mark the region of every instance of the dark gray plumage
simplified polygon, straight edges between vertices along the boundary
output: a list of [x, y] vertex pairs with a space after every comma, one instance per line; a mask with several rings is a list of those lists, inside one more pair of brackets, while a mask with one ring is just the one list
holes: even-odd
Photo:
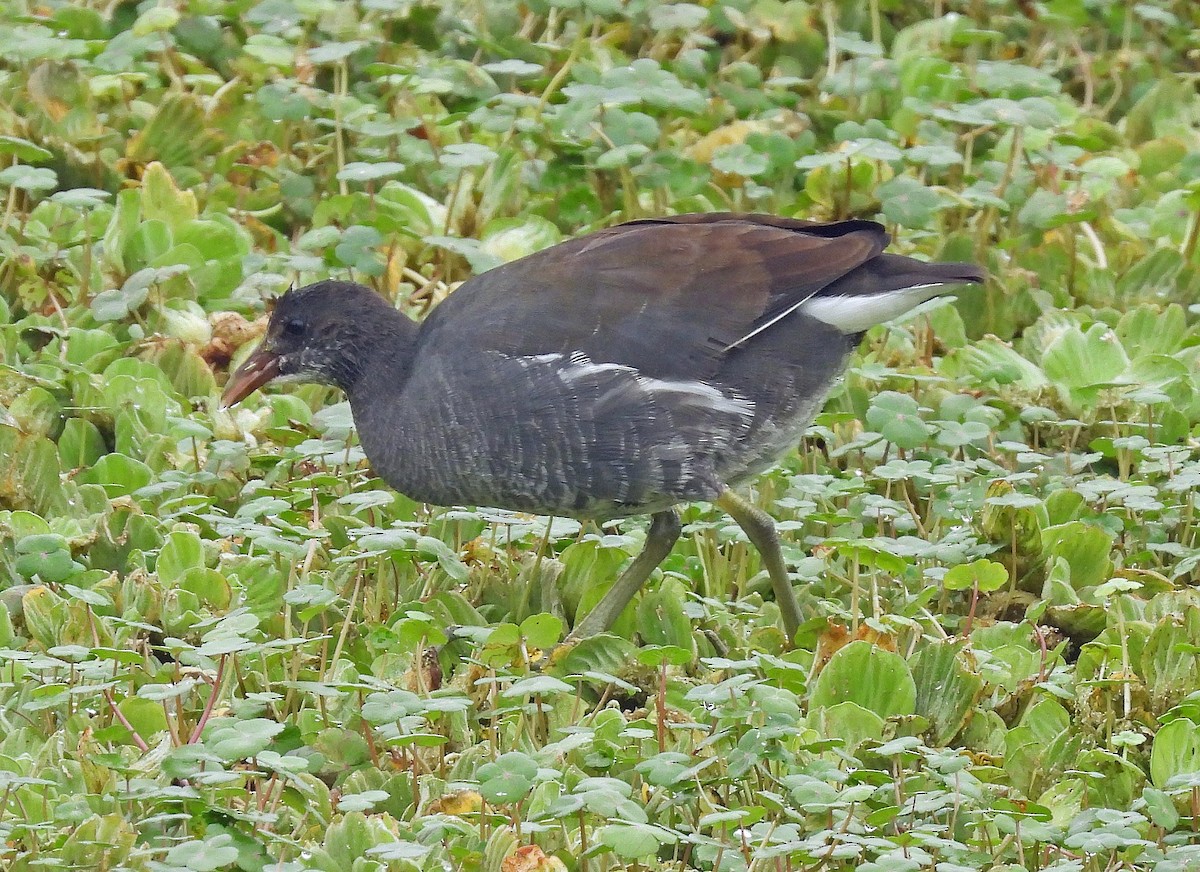
[[[881, 225], [866, 221], [819, 223], [767, 216], [716, 213], [630, 222], [558, 245], [472, 278], [417, 325], [368, 289], [344, 282], [321, 282], [283, 295], [275, 309], [263, 345], [231, 379], [225, 401], [234, 403], [274, 376], [287, 375], [336, 384], [349, 398], [365, 452], [382, 479], [414, 499], [437, 504], [488, 505], [545, 514], [603, 518], [655, 512], [654, 554], [679, 535], [662, 516], [680, 501], [717, 500], [734, 514], [761, 550], [779, 550], [767, 517], [731, 495], [727, 489], [750, 480], [797, 443], [867, 327], [896, 316], [953, 285], [982, 281], [982, 272], [970, 264], [930, 264], [882, 252], [889, 240]], [[767, 561], [784, 613], [789, 632], [795, 630], [794, 598], [777, 554]], [[639, 559], [617, 584], [625, 603], [653, 568]], [[592, 623], [610, 624], [617, 614], [604, 614]]]

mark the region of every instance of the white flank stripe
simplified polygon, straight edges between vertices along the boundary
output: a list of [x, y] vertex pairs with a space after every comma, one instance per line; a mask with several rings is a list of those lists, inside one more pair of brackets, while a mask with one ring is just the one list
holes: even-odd
[[571, 383], [591, 379], [605, 373], [634, 373], [633, 368], [616, 364], [599, 364], [589, 363], [583, 364], [575, 362], [573, 357], [572, 365], [560, 371], [559, 376], [564, 383]]
[[723, 413], [746, 418], [753, 418], [754, 404], [750, 401], [740, 397], [727, 395], [708, 383], [697, 381], [670, 381], [645, 378], [640, 379], [649, 392], [680, 395], [686, 398], [681, 403], [691, 403]]
[[[631, 391], [652, 395], [657, 394], [680, 406], [689, 405], [709, 409], [717, 413], [751, 419], [754, 415], [754, 402], [741, 397], [724, 393], [711, 384], [696, 380], [662, 380], [643, 376], [633, 367], [611, 363], [600, 364], [593, 362], [584, 352], [575, 351], [567, 358], [567, 365], [559, 368], [558, 377], [566, 386], [595, 381], [606, 374], [620, 374], [627, 377], [609, 388], [597, 401], [597, 406], [602, 406]], [[558, 363], [566, 357], [559, 353], [517, 358], [524, 365]]]

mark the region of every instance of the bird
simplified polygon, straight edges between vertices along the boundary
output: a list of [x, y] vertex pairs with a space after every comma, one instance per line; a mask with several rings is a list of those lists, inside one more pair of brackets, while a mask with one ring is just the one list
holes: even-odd
[[825, 222], [762, 214], [717, 212], [632, 220], [565, 241], [481, 273], [456, 288], [418, 324], [367, 286], [328, 279], [287, 291], [275, 302], [263, 341], [228, 379], [221, 405], [232, 406], [272, 380], [317, 382], [338, 387], [346, 394], [367, 461], [389, 486], [417, 501], [435, 505], [471, 505], [604, 522], [635, 515], [651, 516], [644, 545], [595, 606], [575, 621], [567, 642], [608, 631], [682, 534], [678, 506], [698, 501], [714, 503], [735, 520], [761, 555], [786, 633], [793, 638], [803, 619], [772, 518], [738, 491], [796, 447], [867, 330], [957, 286], [984, 282], [984, 271], [971, 263], [932, 263], [884, 251], [891, 239], [882, 225], [864, 218]]

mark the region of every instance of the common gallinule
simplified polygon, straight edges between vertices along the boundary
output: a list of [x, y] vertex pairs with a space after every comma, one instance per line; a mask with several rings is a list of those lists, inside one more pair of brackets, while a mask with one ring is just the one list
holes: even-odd
[[822, 223], [757, 214], [712, 213], [633, 221], [568, 241], [486, 272], [464, 283], [418, 325], [365, 286], [326, 280], [287, 293], [278, 300], [262, 344], [229, 379], [222, 402], [230, 406], [276, 377], [335, 385], [347, 393], [366, 456], [384, 481], [413, 499], [435, 504], [483, 505], [541, 514], [601, 519], [647, 513], [653, 517], [643, 550], [571, 634], [578, 638], [608, 629], [681, 534], [675, 504], [713, 500], [735, 519], [762, 555], [787, 632], [793, 635], [801, 619], [771, 517], [732, 491], [761, 473], [798, 442], [865, 331], [958, 284], [982, 282], [984, 272], [969, 263], [930, 263], [883, 252], [890, 238], [881, 225], [863, 220]]

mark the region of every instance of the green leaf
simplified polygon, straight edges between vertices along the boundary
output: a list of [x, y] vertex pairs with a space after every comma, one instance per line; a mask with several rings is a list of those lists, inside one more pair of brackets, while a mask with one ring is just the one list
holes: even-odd
[[691, 661], [695, 655], [691, 650], [677, 646], [667, 645], [650, 645], [644, 647], [636, 653], [636, 658], [638, 662], [648, 666], [675, 665], [683, 665]]
[[0, 186], [33, 193], [52, 190], [58, 185], [57, 175], [52, 169], [15, 164], [0, 171]]
[[385, 161], [372, 163], [360, 162], [353, 162], [349, 163], [335, 175], [339, 180], [359, 182], [368, 182], [390, 177], [403, 172], [405, 166], [399, 162]]
[[1009, 582], [1008, 569], [1002, 564], [986, 560], [978, 560], [968, 564], [961, 564], [950, 569], [943, 578], [943, 586], [948, 590], [970, 590], [977, 587], [980, 592], [988, 592], [999, 590]]
[[534, 215], [523, 218], [503, 218], [490, 221], [481, 234], [482, 250], [504, 262], [515, 260], [546, 248], [561, 241], [562, 235], [558, 228], [551, 222], [539, 216]]
[[123, 255], [126, 265], [135, 269], [141, 269], [159, 265], [158, 261], [169, 253], [173, 245], [173, 239], [169, 225], [165, 221], [155, 220], [149, 220], [141, 222], [127, 240]]
[[931, 226], [936, 213], [948, 205], [948, 201], [936, 191], [909, 176], [897, 176], [879, 187], [878, 194], [881, 204], [881, 209], [886, 220], [910, 228], [925, 228]]
[[765, 155], [755, 151], [749, 144], [743, 142], [721, 147], [715, 151], [710, 162], [713, 168], [719, 172], [746, 177], [753, 177], [763, 174], [768, 170], [770, 165], [769, 158]]
[[930, 432], [928, 427], [920, 417], [918, 402], [911, 396], [892, 391], [884, 391], [874, 397], [867, 412], [866, 419], [868, 426], [877, 431], [886, 439], [901, 448], [910, 449], [921, 445], [929, 438]]
[[354, 225], [343, 231], [339, 241], [334, 248], [334, 254], [340, 263], [370, 276], [377, 276], [383, 274], [384, 266], [377, 248], [383, 241], [383, 236], [373, 227]]
[[906, 661], [897, 654], [884, 650], [865, 641], [854, 641], [838, 650], [817, 677], [810, 696], [810, 705], [814, 708], [830, 707], [845, 702], [852, 702], [884, 718], [900, 715], [912, 715], [915, 711], [916, 687]]
[[223, 761], [231, 762], [250, 758], [269, 747], [273, 738], [285, 729], [284, 724], [262, 718], [253, 718], [245, 720], [230, 718], [222, 718], [210, 723], [204, 734], [203, 741], [208, 750]]
[[118, 704], [118, 708], [140, 738], [148, 744], [154, 742], [156, 735], [167, 731], [168, 727], [166, 715], [160, 702], [138, 697], [127, 697]]
[[579, 641], [561, 654], [557, 652], [552, 659], [551, 667], [554, 674], [563, 676], [583, 674], [589, 672], [612, 673], [620, 670], [622, 666], [631, 660], [638, 649], [627, 639], [609, 634], [600, 634]]
[[190, 841], [175, 845], [167, 853], [165, 859], [172, 867], [185, 869], [191, 872], [214, 872], [236, 861], [240, 851], [233, 845], [233, 837], [227, 833], [209, 837], [202, 841]]
[[133, 25], [132, 31], [135, 36], [146, 36], [153, 33], [167, 31], [178, 25], [181, 16], [179, 11], [168, 6], [152, 6], [140, 15]]
[[662, 787], [675, 785], [691, 767], [694, 761], [689, 755], [675, 752], [662, 752], [636, 765], [635, 769], [644, 776], [651, 785]]
[[521, 752], [514, 751], [503, 754], [493, 762], [485, 764], [478, 769], [481, 795], [490, 802], [505, 804], [518, 802], [525, 798], [532, 789], [537, 773], [537, 765], [532, 758]]
[[1161, 711], [1179, 703], [1190, 694], [1195, 693], [1200, 686], [1200, 610], [1189, 602], [1179, 614], [1167, 614], [1157, 622], [1146, 641], [1141, 654], [1139, 672], [1145, 682], [1153, 710]]
[[1076, 592], [1099, 585], [1108, 579], [1112, 565], [1110, 558], [1113, 544], [1113, 536], [1102, 528], [1079, 521], [1065, 523], [1042, 530], [1042, 541], [1046, 560], [1051, 563], [1058, 558], [1064, 558], [1069, 565], [1071, 586]]
[[194, 567], [184, 571], [183, 575], [177, 579], [179, 589], [194, 594], [205, 607], [217, 610], [227, 609], [231, 604], [233, 592], [228, 581], [222, 573], [216, 570], [203, 567]]
[[1042, 367], [1047, 377], [1075, 404], [1084, 408], [1092, 407], [1098, 399], [1099, 388], [1115, 383], [1129, 368], [1129, 360], [1116, 334], [1105, 324], [1097, 323], [1090, 326], [1085, 333], [1073, 325], [1064, 330], [1045, 350], [1042, 357]]
[[984, 679], [967, 665], [963, 652], [966, 642], [946, 640], [924, 644], [910, 662], [916, 692], [914, 711], [929, 719], [932, 742], [937, 745], [947, 744], [960, 732], [972, 715], [984, 690]]
[[1180, 821], [1180, 815], [1169, 793], [1147, 786], [1143, 790], [1142, 798], [1146, 805], [1147, 814], [1152, 822], [1167, 832], [1173, 831]]
[[82, 481], [102, 486], [110, 498], [128, 495], [149, 484], [154, 477], [154, 473], [146, 464], [122, 454], [107, 454], [80, 476]]
[[422, 711], [423, 706], [420, 697], [410, 691], [402, 690], [385, 691], [369, 694], [362, 706], [362, 717], [372, 724], [381, 724], [395, 722]]
[[600, 829], [597, 835], [600, 843], [610, 848], [620, 857], [626, 860], [637, 860], [656, 854], [661, 846], [675, 844], [679, 836], [664, 828], [650, 824], [633, 823], [631, 824], [611, 824]]
[[64, 422], [63, 431], [58, 440], [58, 448], [61, 465], [66, 470], [78, 469], [92, 465], [107, 451], [101, 431], [91, 422], [81, 418], [69, 418]]
[[1070, 728], [1070, 718], [1065, 708], [1052, 698], [1042, 698], [1025, 711], [1018, 726], [1010, 730], [1005, 738], [1006, 750], [1004, 764], [1005, 770], [1016, 785], [1027, 795], [1037, 795], [1051, 785], [1064, 770], [1074, 764], [1083, 742], [1083, 736]]
[[17, 555], [32, 554], [39, 554], [44, 555], [50, 552], [68, 550], [67, 540], [59, 534], [47, 533], [24, 535], [16, 543], [15, 547]]
[[47, 162], [54, 156], [52, 152], [28, 140], [19, 137], [8, 135], [0, 135], [0, 154], [12, 155], [19, 160], [29, 162]]
[[26, 578], [36, 578], [44, 582], [60, 583], [84, 570], [83, 565], [73, 560], [65, 539], [58, 534], [35, 534], [22, 537], [16, 544], [17, 557], [14, 566], [18, 574]]
[[538, 695], [550, 695], [575, 692], [575, 687], [549, 675], [539, 675], [519, 680], [501, 692], [502, 696], [510, 698], [521, 698]]
[[203, 544], [197, 534], [186, 531], [172, 531], [167, 537], [156, 561], [155, 566], [160, 580], [167, 585], [176, 583], [184, 573], [193, 568], [203, 568], [205, 564]]
[[529, 616], [519, 626], [519, 634], [525, 640], [527, 648], [543, 650], [549, 648], [561, 638], [563, 630], [563, 624], [560, 618], [550, 614], [543, 613]]
[[[69, 599], [80, 601], [97, 608], [111, 608], [113, 604], [112, 599], [100, 591], [80, 587], [70, 584], [63, 584], [63, 591]], [[79, 568], [77, 572], [83, 569], [82, 565], [76, 564]]]
[[196, 219], [198, 212], [196, 196], [192, 191], [181, 190], [168, 170], [160, 162], [152, 162], [147, 167], [142, 178], [142, 189], [141, 206], [143, 219], [159, 221], [173, 233], [190, 221]]
[[308, 57], [311, 62], [317, 64], [333, 63], [347, 59], [355, 52], [366, 47], [367, 43], [356, 40], [343, 42], [326, 42], [308, 51]]
[[498, 157], [497, 153], [489, 147], [475, 143], [457, 143], [446, 146], [439, 159], [440, 163], [445, 167], [459, 170], [477, 167], [483, 167], [494, 162]]
[[687, 593], [678, 587], [674, 580], [665, 579], [658, 587], [643, 594], [636, 607], [636, 622], [638, 633], [647, 644], [682, 651], [690, 658], [695, 649], [691, 621], [683, 608]]

